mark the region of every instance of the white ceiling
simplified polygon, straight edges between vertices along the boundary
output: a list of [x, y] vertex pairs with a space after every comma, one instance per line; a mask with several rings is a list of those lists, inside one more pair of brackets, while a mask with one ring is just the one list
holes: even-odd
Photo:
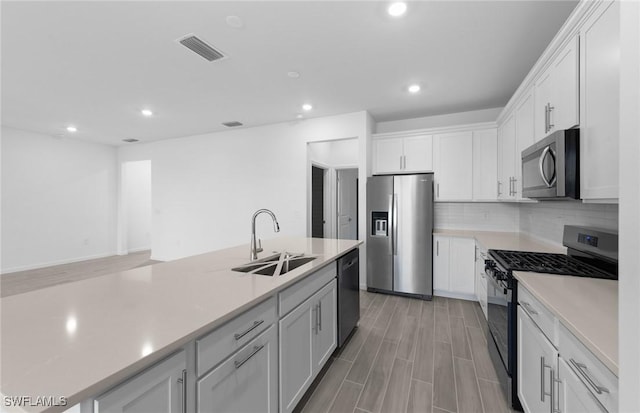
[[[251, 126], [294, 120], [303, 102], [312, 102], [314, 109], [305, 118], [368, 110], [378, 122], [504, 106], [578, 1], [449, 1], [411, 2], [406, 16], [392, 19], [386, 12], [387, 3], [379, 1], [215, 2], [108, 2], [2, 2], [2, 125], [53, 135], [65, 134], [68, 123], [78, 126], [77, 138], [119, 145], [125, 137], [149, 141], [222, 130], [221, 122], [237, 120]], [[176, 39], [193, 32], [228, 55], [228, 59], [210, 63], [177, 43]], [[240, 29], [232, 28], [224, 21], [229, 15], [239, 16], [245, 25]], [[409, 95], [405, 88], [416, 81], [424, 88], [419, 95]], [[139, 111], [146, 106], [155, 111], [153, 118], [144, 118]], [[288, 78], [287, 71], [299, 71], [299, 79]]]

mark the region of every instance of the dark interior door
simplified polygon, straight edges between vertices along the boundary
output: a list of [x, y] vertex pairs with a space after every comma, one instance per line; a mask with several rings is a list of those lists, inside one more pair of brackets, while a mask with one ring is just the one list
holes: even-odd
[[324, 236], [324, 169], [312, 165], [312, 207], [311, 205], [312, 232], [311, 236], [315, 238], [323, 238]]

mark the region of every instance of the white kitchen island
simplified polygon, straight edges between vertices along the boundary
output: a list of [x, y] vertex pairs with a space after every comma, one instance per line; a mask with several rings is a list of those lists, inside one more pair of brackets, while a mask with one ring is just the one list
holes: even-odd
[[[24, 406], [25, 411], [63, 411], [70, 406], [96, 397], [182, 349], [186, 349], [186, 364], [195, 366], [193, 350], [196, 341], [268, 300], [275, 302], [281, 292], [299, 281], [308, 282], [309, 276], [326, 272], [322, 270], [341, 256], [360, 245], [361, 241], [303, 238], [284, 238], [263, 241], [264, 250], [259, 259], [282, 251], [317, 256], [315, 260], [281, 276], [275, 277], [234, 272], [230, 269], [249, 261], [249, 247], [245, 245], [186, 258], [7, 297], [1, 299], [2, 334], [1, 341], [2, 360], [0, 392], [5, 396], [64, 397], [68, 406]], [[184, 397], [191, 399], [195, 391], [193, 385], [197, 373], [190, 371], [187, 377], [191, 384]], [[186, 411], [195, 411], [191, 401]]]

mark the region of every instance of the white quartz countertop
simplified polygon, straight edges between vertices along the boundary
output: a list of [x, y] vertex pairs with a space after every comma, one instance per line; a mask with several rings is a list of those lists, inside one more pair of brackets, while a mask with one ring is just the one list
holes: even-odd
[[516, 279], [556, 316], [563, 325], [568, 329], [604, 364], [617, 376], [618, 372], [618, 281], [610, 280], [525, 272], [513, 272]]
[[503, 232], [485, 231], [463, 230], [437, 229], [432, 232], [436, 235], [451, 236], [455, 237], [474, 238], [486, 249], [492, 249], [554, 253], [558, 253], [562, 254], [566, 253], [566, 248], [564, 247], [542, 241], [526, 234], [517, 232]]
[[[70, 406], [104, 391], [145, 367], [165, 357], [190, 341], [222, 324], [361, 244], [361, 241], [302, 238], [281, 238], [263, 241], [264, 250], [258, 258], [269, 256], [276, 250], [315, 255], [317, 259], [282, 276], [274, 277], [233, 272], [231, 268], [248, 262], [249, 246], [241, 246], [52, 287], [12, 296], [1, 298], [1, 377], [0, 392], [7, 396], [65, 396]], [[29, 407], [26, 411], [42, 411], [44, 407]], [[48, 411], [60, 411], [65, 409], [59, 406]]]

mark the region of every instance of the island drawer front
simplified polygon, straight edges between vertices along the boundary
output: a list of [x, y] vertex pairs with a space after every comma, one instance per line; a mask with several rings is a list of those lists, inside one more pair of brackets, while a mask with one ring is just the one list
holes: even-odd
[[553, 314], [543, 305], [525, 288], [520, 284], [518, 287], [518, 301], [520, 305], [535, 323], [542, 331], [549, 340], [556, 348], [558, 347], [557, 330], [556, 326], [557, 322]]
[[196, 352], [197, 374], [200, 377], [227, 357], [241, 348], [265, 330], [272, 324], [277, 321], [276, 299], [273, 297], [252, 308], [205, 336], [196, 341]]
[[311, 275], [298, 282], [279, 293], [279, 315], [280, 319], [306, 300], [337, 276], [337, 265], [335, 261], [318, 270]]
[[559, 353], [561, 358], [565, 360], [568, 365], [603, 406], [610, 412], [617, 412], [619, 396], [618, 393], [618, 378], [588, 349], [561, 323], [559, 331]]

